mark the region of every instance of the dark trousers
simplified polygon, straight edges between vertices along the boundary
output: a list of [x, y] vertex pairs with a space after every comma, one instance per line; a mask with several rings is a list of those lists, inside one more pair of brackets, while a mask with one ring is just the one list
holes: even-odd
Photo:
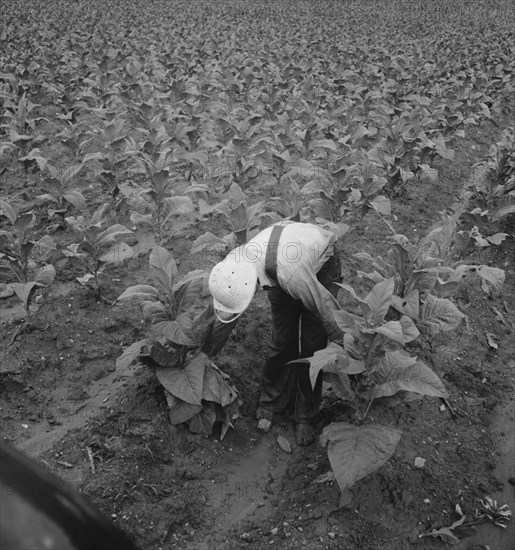
[[[318, 316], [306, 309], [300, 300], [295, 299], [278, 287], [274, 287], [267, 292], [271, 307], [273, 326], [271, 347], [269, 355], [265, 362], [260, 400], [260, 406], [275, 411], [289, 410], [294, 412], [296, 422], [310, 422], [318, 413], [320, 405], [322, 388], [322, 376], [318, 377], [314, 388], [312, 387], [309, 375], [309, 365], [297, 363], [285, 364], [295, 359], [308, 357], [327, 346], [327, 334]], [[338, 286], [331, 283], [341, 282], [341, 268], [339, 256], [335, 248], [335, 253], [323, 266], [317, 275], [318, 280], [336, 297]]]

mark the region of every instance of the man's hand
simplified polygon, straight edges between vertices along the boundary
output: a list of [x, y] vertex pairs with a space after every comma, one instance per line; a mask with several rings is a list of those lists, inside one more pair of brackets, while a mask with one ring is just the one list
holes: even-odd
[[237, 320], [229, 323], [221, 323], [217, 318], [215, 314], [212, 302], [210, 302], [206, 308], [193, 322], [202, 325], [202, 342], [200, 346], [200, 351], [213, 358], [223, 347], [227, 341], [231, 332], [236, 325]]

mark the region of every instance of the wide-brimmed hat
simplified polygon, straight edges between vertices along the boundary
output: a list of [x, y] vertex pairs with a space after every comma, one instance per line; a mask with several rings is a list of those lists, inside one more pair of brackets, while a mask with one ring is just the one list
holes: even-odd
[[228, 323], [234, 320], [238, 317], [246, 310], [254, 295], [257, 283], [257, 271], [255, 265], [242, 259], [235, 260], [228, 258], [213, 267], [208, 280], [209, 289], [213, 297], [213, 302], [215, 313], [220, 321], [224, 323]]

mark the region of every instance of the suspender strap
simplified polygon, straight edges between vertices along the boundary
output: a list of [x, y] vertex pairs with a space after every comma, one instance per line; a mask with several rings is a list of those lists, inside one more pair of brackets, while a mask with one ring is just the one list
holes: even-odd
[[268, 242], [265, 260], [265, 275], [269, 278], [271, 282], [277, 283], [277, 257], [278, 253], [279, 243], [280, 236], [284, 228], [284, 225], [273, 225], [272, 231], [269, 244]]

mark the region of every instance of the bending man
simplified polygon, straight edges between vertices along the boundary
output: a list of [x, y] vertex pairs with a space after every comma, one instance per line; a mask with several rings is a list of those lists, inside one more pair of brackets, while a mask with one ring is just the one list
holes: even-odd
[[327, 345], [328, 338], [341, 343], [343, 335], [333, 319], [332, 310], [340, 308], [335, 298], [339, 287], [332, 283], [341, 281], [340, 259], [335, 244], [337, 236], [314, 224], [285, 221], [274, 225], [262, 231], [244, 245], [233, 250], [224, 260], [213, 267], [208, 281], [215, 312], [221, 323], [231, 323], [247, 309], [259, 283], [267, 292], [271, 307], [273, 325], [271, 350], [265, 364], [257, 417], [272, 423], [276, 412], [293, 411], [296, 424], [296, 440], [299, 445], [308, 445], [315, 439], [314, 422], [318, 413], [321, 399], [322, 380], [320, 375], [313, 390], [310, 379], [308, 365], [287, 362], [310, 356]]

